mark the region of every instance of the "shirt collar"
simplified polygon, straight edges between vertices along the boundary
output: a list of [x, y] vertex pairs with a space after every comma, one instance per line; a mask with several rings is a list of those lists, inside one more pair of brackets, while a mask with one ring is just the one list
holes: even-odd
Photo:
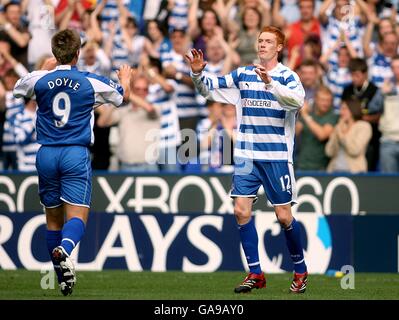
[[76, 65], [70, 66], [72, 65], [58, 65], [56, 68], [56, 70], [77, 70], [77, 69]]

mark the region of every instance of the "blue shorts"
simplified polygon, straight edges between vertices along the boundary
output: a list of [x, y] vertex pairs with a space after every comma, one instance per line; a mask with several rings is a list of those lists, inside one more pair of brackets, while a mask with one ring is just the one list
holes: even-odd
[[90, 207], [91, 202], [92, 176], [90, 153], [87, 147], [80, 146], [41, 146], [37, 154], [36, 167], [38, 172], [39, 184], [39, 194], [41, 203], [47, 208], [53, 208], [59, 206], [64, 202], [70, 204], [79, 206]]
[[257, 199], [257, 191], [262, 184], [268, 199], [274, 206], [278, 205], [295, 204], [297, 199], [295, 178], [292, 164], [287, 162], [272, 162], [252, 161], [242, 160], [241, 158], [241, 163], [235, 165], [231, 194], [231, 198], [242, 197], [252, 197]]

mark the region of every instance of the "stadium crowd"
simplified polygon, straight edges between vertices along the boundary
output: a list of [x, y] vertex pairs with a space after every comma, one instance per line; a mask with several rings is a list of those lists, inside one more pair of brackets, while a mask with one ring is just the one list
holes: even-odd
[[38, 149], [35, 131], [35, 101], [16, 98], [12, 95], [12, 89], [19, 78], [34, 70], [40, 70], [51, 55], [51, 37], [56, 31], [71, 28], [80, 32], [82, 42], [79, 69], [107, 76], [117, 82], [116, 70], [127, 62], [133, 69], [130, 103], [119, 108], [104, 105], [96, 109], [94, 116], [95, 143], [92, 147], [92, 165], [94, 170], [121, 170], [133, 172], [145, 172], [232, 171], [234, 143], [237, 131], [235, 106], [206, 101], [195, 90], [190, 75], [190, 68], [184, 56], [191, 48], [202, 49], [207, 63], [206, 72], [223, 75], [240, 66], [258, 63], [255, 42], [263, 25], [273, 25], [282, 29], [286, 36], [287, 49], [280, 57], [280, 61], [298, 73], [306, 93], [305, 104], [298, 116], [296, 132], [295, 166], [297, 170], [358, 173], [367, 172], [399, 173], [399, 57], [398, 53], [399, 17], [399, 1], [357, 0], [329, 0], [323, 1], [301, 0], [100, 0], [27, 0], [15, 1], [0, 0], [0, 85], [1, 169], [6, 170], [35, 171], [35, 154]]

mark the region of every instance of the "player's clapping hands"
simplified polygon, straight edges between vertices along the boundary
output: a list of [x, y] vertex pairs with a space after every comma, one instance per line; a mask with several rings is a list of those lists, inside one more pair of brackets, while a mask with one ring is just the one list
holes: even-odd
[[204, 62], [203, 53], [201, 50], [191, 49], [190, 54], [191, 52], [191, 56], [188, 54], [185, 55], [186, 59], [189, 61], [192, 72], [197, 74], [201, 72], [205, 67], [207, 63], [205, 60]]

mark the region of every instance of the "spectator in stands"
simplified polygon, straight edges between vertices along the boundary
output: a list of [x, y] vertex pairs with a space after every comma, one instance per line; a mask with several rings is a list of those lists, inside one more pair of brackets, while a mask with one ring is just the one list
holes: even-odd
[[[335, 46], [330, 49], [327, 53], [320, 58], [320, 62], [324, 65], [326, 69], [325, 82], [330, 89], [333, 93], [334, 97], [334, 101], [333, 103], [335, 111], [338, 115], [341, 104], [341, 98], [344, 88], [349, 85], [352, 81], [350, 71], [348, 67], [351, 58], [356, 58], [357, 56], [356, 52], [352, 46], [345, 32], [341, 32], [341, 39], [338, 39]], [[331, 53], [337, 49], [338, 47], [338, 61], [337, 65], [329, 65], [327, 62]], [[341, 47], [341, 40], [345, 44]]]
[[[319, 15], [320, 21], [324, 29], [322, 33], [323, 55], [332, 47], [341, 36], [342, 32], [345, 32], [347, 37], [351, 43], [357, 55], [357, 56], [363, 57], [362, 36], [363, 25], [367, 22], [365, 18], [367, 15], [368, 8], [363, 0], [356, 0], [355, 2], [360, 12], [366, 14], [364, 15], [356, 14], [355, 7], [351, 4], [349, 0], [325, 0], [320, 8]], [[338, 61], [338, 53], [336, 49], [330, 56], [327, 63], [333, 67], [337, 65]]]
[[131, 101], [128, 106], [116, 108], [109, 107], [102, 109], [98, 123], [99, 126], [105, 126], [118, 125], [119, 137], [119, 142], [117, 148], [117, 157], [119, 161], [120, 170], [132, 172], [154, 172], [158, 171], [157, 161], [158, 155], [158, 137], [151, 133], [155, 132], [159, 133], [159, 119], [156, 115], [153, 105], [148, 108], [148, 104], [145, 100], [148, 94], [149, 81], [144, 75], [136, 75], [132, 78], [131, 85]]
[[197, 132], [198, 142], [200, 146], [200, 160], [202, 171], [219, 171], [232, 170], [234, 169], [230, 166], [234, 164], [233, 155], [234, 144], [236, 140], [236, 129], [237, 123], [235, 106], [212, 101], [208, 101], [208, 117], [200, 121], [197, 128]]
[[199, 0], [193, 0], [190, 6], [189, 13], [189, 23], [188, 32], [193, 42], [193, 46], [197, 49], [201, 49], [203, 52], [205, 57], [207, 58], [206, 45], [207, 41], [212, 38], [215, 34], [216, 30], [221, 29], [221, 25], [220, 20], [217, 13], [212, 9], [204, 10], [198, 20], [198, 6]]
[[351, 73], [352, 82], [349, 86], [345, 87], [342, 96], [342, 100], [346, 100], [350, 98], [356, 98], [361, 102], [362, 112], [362, 120], [369, 122], [371, 124], [373, 131], [372, 137], [369, 143], [366, 154], [369, 171], [376, 171], [377, 169], [379, 159], [380, 133], [378, 129], [378, 123], [383, 107], [383, 97], [381, 92], [376, 85], [369, 81], [368, 68], [366, 61], [360, 58], [356, 58], [350, 60], [349, 69]]
[[333, 94], [326, 86], [320, 86], [317, 90], [315, 97], [315, 102], [311, 112], [308, 103], [305, 103], [300, 112], [301, 118], [296, 124], [296, 135], [301, 134], [301, 142], [297, 156], [296, 164], [298, 170], [307, 170], [322, 171], [326, 170], [329, 161], [329, 157], [325, 153], [324, 149], [327, 142], [334, 129], [338, 117], [334, 114], [333, 107]]
[[303, 47], [303, 49], [301, 55], [302, 55], [304, 60], [309, 59], [307, 60], [312, 59], [318, 61], [319, 61], [320, 58], [322, 53], [322, 46], [320, 37], [319, 37], [315, 35], [309, 35], [305, 41]]
[[222, 138], [222, 150], [223, 148], [222, 157], [222, 166], [220, 170], [226, 172], [226, 171], [233, 172], [234, 168], [234, 148], [237, 138], [237, 123], [236, 106], [229, 104], [225, 104], [222, 109], [222, 115], [221, 122], [222, 130], [221, 134]]
[[27, 30], [26, 26], [23, 25], [21, 21], [21, 7], [19, 3], [10, 1], [4, 7], [4, 16], [0, 14], [0, 41], [7, 41], [10, 45], [10, 52], [13, 58], [15, 58], [18, 62], [22, 63], [26, 67], [28, 67], [28, 61], [27, 57], [29, 38], [30, 40], [30, 35]]
[[17, 147], [15, 140], [15, 121], [17, 114], [21, 113], [24, 109], [24, 100], [21, 98], [15, 98], [12, 92], [15, 85], [19, 78], [19, 76], [12, 70], [10, 70], [3, 76], [4, 86], [6, 90], [5, 95], [5, 105], [6, 109], [4, 126], [3, 133], [3, 146], [2, 144], [3, 158], [4, 170], [18, 170], [17, 161], [17, 157], [16, 153]]
[[82, 20], [83, 16], [86, 10], [91, 8], [93, 4], [90, 0], [60, 0], [55, 10], [55, 22], [59, 29], [62, 30], [69, 28], [69, 29], [73, 29], [79, 32], [83, 31]]
[[123, 35], [122, 28], [126, 27], [127, 20], [131, 15], [123, 3], [123, 1], [115, 0], [108, 0], [104, 8], [101, 12], [101, 30], [104, 40], [104, 50], [109, 57], [111, 57], [112, 68], [111, 75], [111, 79], [118, 82], [118, 78], [116, 73], [119, 69], [121, 65], [129, 63], [129, 52], [128, 43]]
[[124, 43], [128, 50], [128, 60], [129, 64], [133, 67], [137, 67], [139, 65], [141, 56], [144, 55], [149, 55], [153, 57], [159, 57], [158, 52], [153, 48], [152, 44], [149, 39], [144, 36], [139, 34], [138, 26], [136, 20], [130, 16], [126, 18], [126, 22], [122, 27], [122, 35]]
[[178, 29], [186, 31], [190, 26], [189, 17], [189, 0], [166, 0], [169, 13], [168, 18], [168, 31], [175, 29]]
[[162, 53], [170, 51], [172, 47], [170, 40], [168, 39], [166, 35], [167, 33], [164, 29], [159, 21], [154, 19], [155, 20], [149, 20], [147, 23], [147, 33], [149, 38], [152, 43], [152, 48], [156, 51], [157, 55], [155, 56], [154, 57], [159, 59]]
[[254, 9], [258, 11], [261, 15], [261, 26], [272, 25], [271, 14], [271, 8], [269, 0], [230, 0], [223, 6], [223, 1], [216, 1], [217, 6], [218, 10], [217, 11], [221, 20], [223, 29], [227, 35], [237, 34], [238, 30], [243, 29], [243, 14], [246, 9]]
[[369, 76], [371, 80], [377, 87], [381, 87], [385, 81], [390, 81], [393, 76], [391, 65], [391, 60], [398, 52], [398, 35], [394, 32], [390, 32], [384, 34], [380, 40], [378, 49], [373, 52], [371, 56], [370, 55], [371, 51], [366, 51], [366, 56], [370, 57], [369, 66]]
[[[257, 9], [262, 15], [262, 20], [261, 22], [262, 26], [269, 25], [271, 24], [271, 10], [270, 1], [268, 0], [239, 0], [239, 8], [241, 11], [241, 17], [243, 11], [248, 8]], [[241, 20], [242, 23], [242, 19], [238, 19]]]
[[28, 29], [31, 36], [28, 46], [28, 62], [29, 70], [33, 72], [35, 63], [44, 55], [52, 55], [51, 46], [51, 39], [55, 32], [54, 9], [52, 1], [48, 0], [29, 0], [27, 3], [26, 14], [29, 22]]
[[27, 99], [25, 102], [25, 107], [22, 112], [17, 114], [15, 119], [14, 126], [14, 131], [16, 147], [16, 151], [18, 166], [18, 171], [28, 172], [32, 172], [36, 171], [36, 156], [38, 149], [39, 151], [40, 146], [37, 142], [36, 129], [36, 109], [37, 105], [35, 100], [31, 100]]
[[216, 32], [215, 36], [209, 40], [206, 45], [207, 50], [208, 54], [208, 62], [204, 70], [218, 75], [223, 75], [228, 73], [233, 70], [233, 66], [239, 65], [240, 58], [236, 51], [230, 47], [230, 46], [225, 40], [221, 31]]
[[[309, 59], [305, 59], [301, 64], [296, 70], [300, 79], [302, 84], [305, 91], [305, 101], [307, 104], [308, 112], [312, 112], [313, 110], [315, 94], [318, 88], [321, 83], [321, 68], [319, 63], [317, 61], [319, 60]], [[300, 148], [302, 144], [301, 137], [303, 131], [299, 130], [296, 135], [295, 140], [295, 153], [294, 155], [296, 159], [300, 151]]]
[[93, 41], [89, 41], [84, 44], [82, 51], [82, 56], [78, 62], [78, 66], [79, 70], [85, 71], [98, 74], [104, 76], [108, 77], [110, 73], [111, 67], [111, 62], [109, 58], [104, 51], [98, 44], [97, 42]]
[[303, 47], [306, 39], [310, 36], [315, 36], [320, 38], [321, 28], [320, 23], [314, 15], [315, 4], [315, 0], [300, 0], [299, 3], [300, 16], [300, 20], [287, 26], [286, 36], [287, 38], [288, 60], [291, 58], [292, 50], [297, 50], [300, 54], [296, 58], [291, 65], [292, 69], [296, 69], [301, 63], [303, 59]]
[[374, 14], [370, 14], [367, 26], [365, 32], [363, 36], [363, 47], [364, 53], [366, 57], [371, 57], [378, 48], [378, 44], [385, 34], [395, 32], [395, 24], [391, 18], [378, 19]]
[[183, 30], [173, 30], [170, 35], [173, 49], [169, 52], [167, 52], [161, 56], [162, 67], [165, 75], [168, 79], [173, 79], [176, 83], [175, 95], [174, 97], [178, 110], [179, 121], [181, 130], [188, 129], [195, 130], [201, 111], [196, 99], [196, 94], [193, 83], [190, 76], [190, 69], [183, 55], [189, 50], [190, 43]]
[[288, 0], [273, 0], [273, 24], [281, 28], [285, 28], [287, 25], [292, 24], [299, 20], [301, 16], [301, 12], [300, 5], [298, 8], [298, 1]]
[[397, 54], [392, 60], [391, 64], [394, 77], [391, 82], [385, 84], [382, 89], [384, 94], [384, 109], [379, 122], [379, 129], [381, 133], [380, 160], [381, 168], [381, 173], [399, 173], [399, 97], [399, 57]]
[[[291, 68], [295, 68], [297, 60], [301, 57], [302, 61], [310, 60], [319, 62], [320, 58], [321, 58], [322, 46], [320, 37], [316, 35], [309, 35], [306, 39], [301, 47], [297, 46], [294, 46], [291, 51], [291, 55], [288, 60], [287, 65]], [[324, 75], [324, 71], [319, 63], [318, 66], [318, 74], [320, 78]]]
[[315, 94], [319, 85], [320, 85], [320, 80], [318, 71], [319, 69], [319, 65], [317, 61], [311, 60], [306, 60], [302, 62], [297, 71], [304, 89], [305, 91], [305, 100], [308, 104], [310, 108], [313, 106]]
[[222, 110], [223, 106], [221, 103], [213, 101], [207, 101], [208, 117], [201, 120], [198, 124], [196, 131], [199, 146], [200, 146], [199, 160], [201, 167], [203, 171], [207, 171], [214, 166], [219, 167], [221, 158], [219, 147], [215, 146], [215, 142], [219, 142], [216, 138], [218, 133], [216, 128], [219, 126], [222, 116]]
[[[110, 131], [110, 127], [99, 127], [97, 122], [99, 118], [99, 110], [97, 107], [94, 111], [95, 117], [93, 131], [95, 139], [94, 138], [94, 143], [90, 148], [92, 159], [91, 163], [94, 170], [107, 170], [110, 165], [110, 161], [111, 153], [109, 139]], [[94, 40], [90, 40], [85, 43], [82, 49], [82, 56], [79, 60], [78, 65], [79, 70], [90, 72], [108, 77], [110, 74], [111, 64], [110, 60], [101, 47]], [[100, 106], [99, 108], [104, 108], [104, 106]]]
[[0, 41], [0, 77], [4, 77], [6, 73], [10, 70], [14, 70], [16, 74], [20, 77], [21, 77], [25, 76], [28, 72], [28, 70], [18, 61], [11, 55], [10, 50], [10, 45], [9, 43], [4, 41]]
[[367, 161], [365, 156], [368, 143], [372, 135], [372, 130], [371, 125], [367, 122], [362, 120], [362, 109], [360, 101], [352, 98], [343, 101], [340, 110], [340, 119], [329, 139], [325, 147], [326, 155], [332, 158], [327, 168], [327, 172], [343, 172], [354, 173], [367, 172]]
[[149, 93], [147, 97], [147, 101], [154, 106], [159, 116], [160, 120], [159, 147], [159, 151], [158, 164], [161, 171], [177, 172], [180, 168], [177, 159], [177, 152], [178, 148], [181, 143], [181, 139], [178, 114], [176, 104], [173, 98], [175, 81], [165, 78], [162, 74], [162, 63], [157, 59], [150, 59], [148, 62], [144, 59], [143, 69], [146, 73], [150, 81], [149, 89]]
[[[82, 46], [88, 41], [92, 41], [96, 42], [100, 44], [103, 39], [103, 33], [100, 26], [101, 22], [100, 15], [106, 5], [106, 1], [102, 1], [99, 5], [96, 6], [94, 10], [91, 8], [84, 9], [80, 19], [81, 25], [80, 30], [80, 34]], [[59, 26], [59, 30], [67, 29], [70, 24], [70, 19], [71, 21], [74, 10], [69, 8], [68, 14], [64, 17]]]
[[257, 52], [255, 44], [257, 43], [257, 38], [262, 27], [262, 16], [258, 9], [249, 7], [248, 7], [243, 10], [241, 18], [242, 18], [242, 27], [237, 31], [236, 35], [238, 43], [234, 47], [240, 57], [240, 65], [251, 65], [257, 61]]

